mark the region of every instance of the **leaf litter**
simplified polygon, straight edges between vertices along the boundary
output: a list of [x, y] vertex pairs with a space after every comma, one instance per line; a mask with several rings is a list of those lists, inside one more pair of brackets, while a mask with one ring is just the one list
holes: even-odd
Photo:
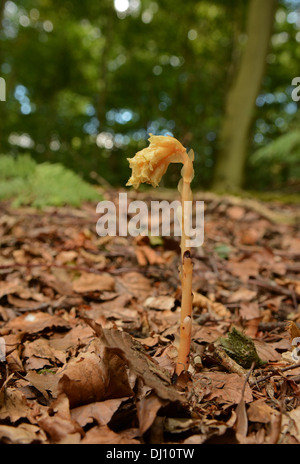
[[[80, 210], [68, 207], [49, 208], [43, 213], [32, 208], [12, 209], [8, 203], [0, 204], [0, 442], [22, 444], [29, 443], [120, 444], [175, 443], [186, 444], [219, 443], [300, 443], [300, 367], [297, 363], [297, 347], [291, 343], [300, 333], [299, 280], [300, 233], [298, 224], [277, 224], [246, 204], [236, 206], [209, 197], [206, 204], [205, 243], [200, 249], [193, 249], [194, 276], [193, 326], [190, 369], [177, 378], [174, 374], [179, 339], [178, 335], [181, 293], [178, 269], [180, 258], [177, 237], [98, 237], [95, 230], [97, 219], [94, 204], [87, 204]], [[223, 342], [235, 331], [247, 339], [260, 362], [253, 366], [242, 362], [237, 353], [233, 356], [231, 346]], [[294, 214], [293, 206], [274, 204], [275, 213]], [[115, 200], [116, 191], [106, 193], [107, 199]]]

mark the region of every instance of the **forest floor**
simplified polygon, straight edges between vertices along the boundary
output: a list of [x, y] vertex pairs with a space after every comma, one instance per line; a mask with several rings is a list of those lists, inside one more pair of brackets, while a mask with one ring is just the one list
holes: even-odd
[[[190, 370], [176, 379], [174, 371], [177, 354], [181, 291], [179, 275], [180, 253], [178, 238], [118, 237], [99, 237], [96, 233], [96, 204], [88, 204], [80, 208], [47, 208], [43, 212], [30, 208], [12, 208], [9, 203], [0, 203], [0, 443], [156, 444], [247, 443], [300, 443], [300, 363], [292, 340], [299, 335], [300, 311], [300, 230], [296, 205], [255, 202], [205, 194], [205, 238], [203, 247], [192, 249], [194, 306]], [[262, 365], [245, 365], [222, 347], [222, 339], [232, 332], [233, 327], [252, 340]], [[111, 191], [105, 196], [115, 200], [118, 192]], [[139, 198], [150, 200], [145, 192]]]

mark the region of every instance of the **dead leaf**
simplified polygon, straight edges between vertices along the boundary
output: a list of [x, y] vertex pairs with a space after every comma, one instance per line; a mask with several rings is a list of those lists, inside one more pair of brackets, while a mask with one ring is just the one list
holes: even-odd
[[244, 287], [240, 287], [238, 290], [231, 294], [229, 298], [228, 299], [228, 303], [246, 302], [248, 302], [254, 299], [257, 295], [258, 294], [254, 291], [247, 289], [249, 288]]
[[290, 342], [292, 342], [294, 338], [296, 338], [300, 337], [300, 331], [296, 325], [293, 321], [288, 321], [286, 325], [286, 329], [289, 334]]
[[147, 298], [144, 304], [144, 307], [162, 311], [167, 310], [171, 310], [174, 308], [175, 302], [175, 298], [167, 296], [161, 295], [162, 296], [155, 297], [151, 297]]
[[193, 307], [196, 307], [204, 309], [208, 309], [216, 319], [224, 319], [229, 318], [231, 314], [229, 310], [222, 304], [218, 302], [212, 301], [212, 300], [197, 292], [193, 292]]
[[6, 327], [11, 330], [19, 330], [23, 332], [32, 334], [35, 333], [40, 332], [46, 329], [51, 329], [54, 327], [65, 328], [63, 329], [71, 328], [68, 322], [60, 317], [55, 315], [51, 315], [43, 312], [35, 312], [22, 315], [13, 319], [7, 323]]
[[195, 326], [192, 333], [192, 338], [198, 342], [198, 343], [205, 342], [209, 343], [213, 343], [224, 334], [214, 327], [209, 327], [205, 326], [201, 327]]
[[152, 265], [156, 265], [163, 264], [165, 263], [164, 259], [160, 256], [150, 247], [146, 245], [140, 245], [135, 248], [137, 258], [139, 265], [144, 266], [148, 264]]
[[229, 218], [235, 221], [238, 221], [242, 219], [245, 215], [245, 209], [239, 206], [233, 206], [227, 208], [226, 212]]
[[[222, 402], [229, 403], [237, 404], [240, 402], [244, 383], [244, 379], [237, 374], [232, 374], [217, 372], [207, 372], [204, 376], [212, 382], [210, 388], [211, 392], [207, 399], [210, 400], [217, 399]], [[247, 403], [252, 401], [252, 393], [250, 388], [247, 383], [245, 390], [244, 401]]]
[[249, 421], [254, 422], [264, 423], [266, 424], [270, 422], [272, 414], [275, 411], [269, 406], [268, 406], [263, 398], [262, 398], [255, 401], [250, 404], [248, 410], [247, 410]]
[[239, 403], [237, 407], [235, 412], [236, 412], [237, 419], [236, 424], [236, 436], [239, 442], [241, 443], [246, 436], [247, 438], [248, 428], [248, 417], [247, 415], [245, 402], [243, 398], [242, 398]]
[[31, 342], [25, 342], [24, 346], [23, 355], [24, 358], [27, 358], [26, 365], [27, 369], [40, 369], [48, 364], [59, 362], [59, 363], [64, 364], [67, 358], [66, 353], [56, 350], [51, 346], [49, 340], [42, 337]]
[[55, 372], [48, 372], [38, 373], [33, 370], [28, 372], [24, 378], [35, 388], [43, 395], [46, 400], [49, 400], [49, 394], [50, 392], [55, 399], [57, 396], [57, 386], [59, 379], [55, 374]]
[[95, 339], [87, 352], [83, 352], [75, 358], [71, 359], [64, 367], [58, 370], [57, 374], [59, 378], [58, 387], [58, 393], [62, 392], [66, 394], [70, 402], [71, 407], [74, 407], [111, 398], [121, 398], [125, 396], [131, 396], [133, 393], [130, 387], [126, 370], [126, 366], [120, 357], [111, 350], [100, 344], [99, 340]]
[[52, 442], [54, 443], [58, 443], [68, 437], [70, 442], [70, 435], [75, 435], [77, 439], [77, 434], [83, 435], [83, 431], [77, 422], [73, 421], [71, 417], [68, 398], [62, 394], [51, 405], [47, 410], [44, 409], [42, 414], [37, 418], [39, 426], [49, 435]]
[[281, 358], [280, 354], [274, 349], [272, 345], [260, 340], [253, 340], [257, 352], [262, 361], [269, 362], [279, 361]]
[[4, 420], [9, 419], [13, 423], [17, 422], [20, 418], [32, 418], [34, 414], [34, 409], [27, 400], [25, 396], [20, 391], [15, 388], [10, 387], [6, 387], [0, 390], [0, 420]]
[[152, 294], [153, 288], [150, 280], [145, 277], [141, 274], [136, 272], [129, 272], [117, 278], [116, 279], [116, 290], [120, 293], [129, 293], [138, 299], [143, 304], [146, 298]]
[[18, 279], [14, 279], [16, 280], [14, 280], [10, 282], [3, 281], [5, 282], [0, 282], [0, 299], [7, 295], [14, 293], [20, 288], [20, 283]]
[[119, 398], [117, 399], [113, 399], [105, 400], [100, 402], [96, 402], [74, 408], [71, 411], [71, 415], [72, 419], [76, 421], [81, 427], [83, 427], [90, 423], [93, 423], [93, 421], [96, 421], [98, 425], [106, 425], [111, 421], [112, 417], [116, 412], [123, 401], [128, 398]]
[[27, 444], [48, 443], [47, 437], [45, 433], [38, 426], [26, 423], [22, 423], [16, 427], [5, 425], [0, 425], [0, 439], [1, 443], [8, 444]]
[[110, 275], [106, 273], [100, 275], [91, 273], [82, 273], [80, 277], [73, 282], [73, 290], [78, 293], [98, 292], [107, 291], [113, 291], [115, 287], [115, 282], [114, 278]]
[[300, 442], [300, 408], [298, 405], [298, 407], [294, 409], [291, 411], [285, 413], [282, 417], [281, 432], [281, 436], [284, 437], [287, 433], [291, 435], [296, 439], [299, 444]]
[[240, 309], [239, 314], [240, 312], [241, 317], [247, 321], [254, 319], [260, 318], [261, 315], [258, 303], [254, 302], [250, 303], [243, 303], [240, 305]]
[[137, 413], [139, 421], [139, 428], [141, 436], [150, 428], [154, 421], [159, 410], [165, 403], [155, 395], [152, 395], [146, 398], [144, 396], [137, 404]]
[[160, 398], [172, 401], [180, 401], [184, 399], [171, 383], [171, 378], [169, 372], [159, 367], [149, 355], [145, 351], [142, 345], [132, 338], [129, 334], [113, 329], [104, 329], [98, 324], [91, 320], [86, 319], [86, 321], [94, 330], [104, 345], [108, 348], [114, 349], [117, 354], [126, 361], [131, 371], [134, 372], [137, 377], [141, 377], [143, 380], [145, 385], [153, 389]]
[[98, 426], [94, 427], [86, 433], [85, 437], [81, 440], [81, 444], [108, 444], [106, 443], [113, 444], [139, 444], [141, 443], [137, 440], [126, 437], [123, 432], [116, 433], [114, 432], [106, 426]]
[[243, 282], [247, 282], [250, 276], [255, 277], [258, 275], [260, 266], [259, 265], [255, 260], [249, 258], [239, 262], [237, 261], [233, 261], [233, 260], [227, 263], [227, 268], [233, 275], [237, 277]]

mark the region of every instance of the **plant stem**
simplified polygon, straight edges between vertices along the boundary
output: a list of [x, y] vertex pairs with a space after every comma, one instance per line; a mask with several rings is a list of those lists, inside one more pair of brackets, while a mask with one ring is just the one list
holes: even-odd
[[180, 272], [182, 288], [181, 318], [180, 321], [180, 338], [177, 362], [175, 372], [178, 376], [183, 370], [188, 370], [189, 364], [189, 358], [191, 342], [192, 320], [192, 303], [193, 299], [192, 288], [192, 269], [193, 269], [190, 249], [187, 245], [187, 240], [190, 239], [190, 229], [192, 210], [192, 193], [190, 185], [194, 175], [193, 164], [193, 153], [185, 156], [182, 172], [182, 179], [179, 185], [179, 191], [181, 191], [182, 209], [182, 224], [181, 247], [181, 267]]

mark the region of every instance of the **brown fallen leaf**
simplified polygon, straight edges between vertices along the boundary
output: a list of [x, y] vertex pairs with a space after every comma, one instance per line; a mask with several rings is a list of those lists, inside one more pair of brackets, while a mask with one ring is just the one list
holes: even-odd
[[255, 317], [257, 318], [252, 318], [248, 320], [246, 320], [244, 332], [245, 334], [246, 335], [251, 338], [254, 339], [256, 338], [259, 331], [259, 325], [262, 319], [262, 317]]
[[104, 273], [100, 275], [91, 273], [82, 273], [80, 277], [73, 282], [73, 290], [78, 293], [98, 292], [107, 291], [113, 291], [115, 287], [115, 280], [110, 274]]
[[139, 423], [139, 430], [141, 436], [150, 428], [154, 421], [159, 410], [167, 402], [163, 402], [160, 398], [153, 394], [148, 397], [144, 397], [139, 401], [137, 403], [137, 412]]
[[5, 387], [0, 390], [0, 420], [8, 420], [13, 423], [14, 423], [23, 418], [29, 419], [34, 422], [34, 416], [37, 412], [39, 408], [37, 406], [34, 408], [22, 393], [21, 391], [15, 388], [11, 387]]
[[16, 297], [13, 295], [8, 295], [7, 298], [9, 304], [13, 307], [18, 308], [18, 311], [37, 311], [49, 307], [50, 303], [50, 301], [46, 302], [45, 297], [43, 302], [38, 302], [27, 299], [23, 299]]
[[42, 443], [47, 444], [48, 440], [46, 435], [41, 428], [35, 425], [23, 423], [15, 427], [7, 425], [0, 425], [0, 442], [4, 444], [33, 444]]
[[156, 265], [163, 264], [165, 263], [164, 259], [160, 256], [150, 247], [146, 245], [140, 245], [135, 248], [137, 258], [139, 265], [144, 266], [148, 264], [152, 265]]
[[55, 351], [55, 352], [59, 351], [64, 353], [72, 349], [75, 349], [81, 345], [83, 346], [88, 344], [94, 336], [94, 331], [89, 327], [80, 323], [74, 327], [70, 330], [64, 335], [60, 334], [56, 334], [48, 340], [49, 344]]
[[199, 343], [205, 342], [210, 343], [214, 343], [217, 339], [223, 335], [221, 331], [214, 327], [210, 327], [204, 326], [200, 327], [196, 325], [193, 329], [192, 336], [193, 340], [195, 340]]
[[139, 302], [144, 303], [147, 297], [149, 297], [153, 292], [153, 288], [150, 280], [141, 274], [137, 272], [129, 272], [125, 274], [116, 278], [116, 290], [120, 293], [124, 293], [128, 294], [129, 293], [135, 297], [136, 297]]
[[255, 222], [255, 226], [251, 227], [248, 222], [248, 224], [237, 234], [240, 236], [240, 240], [241, 244], [248, 245], [256, 245], [263, 237], [269, 225], [267, 221], [263, 220], [256, 220]]
[[85, 404], [111, 398], [121, 398], [127, 396], [132, 396], [133, 392], [129, 384], [126, 366], [121, 358], [112, 350], [107, 349], [98, 339], [94, 339], [88, 348], [90, 350], [80, 353], [77, 357], [72, 359], [62, 368], [58, 370], [57, 375], [59, 379], [57, 387], [59, 393], [65, 393], [69, 400], [71, 407], [74, 407]]
[[112, 417], [118, 409], [122, 402], [128, 398], [122, 398], [105, 400], [100, 402], [96, 402], [74, 408], [71, 411], [71, 415], [72, 419], [76, 421], [81, 427], [83, 427], [90, 423], [93, 423], [93, 421], [96, 421], [98, 425], [107, 425], [110, 421]]
[[42, 414], [37, 418], [38, 424], [42, 429], [49, 436], [52, 443], [58, 443], [68, 437], [70, 441], [70, 435], [76, 435], [76, 438], [78, 433], [82, 436], [83, 434], [83, 430], [76, 421], [72, 420], [69, 407], [69, 403], [68, 399], [66, 395], [62, 394], [51, 404], [49, 408], [43, 410]]
[[115, 433], [110, 429], [106, 426], [96, 426], [89, 430], [79, 444], [127, 444], [140, 444], [140, 441], [136, 440], [137, 439], [128, 438], [124, 432]]
[[257, 292], [247, 289], [249, 288], [244, 287], [240, 287], [239, 289], [230, 295], [228, 299], [228, 303], [235, 303], [243, 301], [244, 302], [248, 302], [252, 300], [257, 296]]
[[0, 299], [7, 295], [14, 293], [21, 288], [22, 288], [21, 285], [20, 281], [18, 279], [14, 279], [14, 280], [10, 282], [5, 282], [7, 281], [0, 282]]
[[300, 426], [299, 428], [300, 420], [300, 408], [299, 406], [297, 407], [291, 411], [287, 412], [282, 416], [281, 433], [281, 437], [285, 438], [286, 433], [292, 436], [296, 439], [299, 444], [300, 442]]
[[163, 310], [161, 311], [167, 310], [171, 310], [174, 308], [175, 304], [175, 298], [169, 296], [165, 296], [163, 295], [161, 296], [155, 297], [151, 297], [147, 298], [144, 304], [144, 307], [153, 309], [158, 310]]
[[54, 290], [56, 293], [60, 295], [71, 296], [73, 295], [73, 289], [70, 281], [65, 279], [66, 280], [62, 280], [58, 277], [54, 275], [58, 271], [54, 271], [52, 274], [48, 273], [41, 273], [39, 277], [42, 282], [50, 288]]
[[145, 351], [144, 347], [125, 332], [113, 329], [104, 329], [98, 324], [96, 322], [89, 319], [84, 320], [93, 328], [103, 344], [108, 348], [114, 349], [127, 364], [132, 372], [143, 380], [144, 384], [154, 390], [160, 398], [172, 401], [185, 401], [184, 397], [180, 394], [172, 384], [169, 372], [161, 368], [155, 362]]
[[260, 318], [261, 315], [258, 303], [254, 302], [250, 303], [241, 303], [239, 313], [241, 317], [247, 321], [254, 319]]
[[253, 340], [258, 355], [262, 361], [268, 362], [272, 362], [281, 360], [281, 355], [274, 349], [272, 345], [265, 342], [261, 340]]
[[226, 213], [229, 218], [235, 221], [238, 221], [242, 219], [245, 215], [245, 209], [239, 206], [232, 206], [227, 208]]
[[73, 261], [77, 259], [78, 254], [76, 251], [70, 250], [68, 251], [63, 251], [59, 252], [56, 256], [56, 260], [57, 264], [61, 264], [62, 265], [67, 263], [71, 263]]
[[147, 266], [148, 262], [146, 257], [141, 248], [142, 247], [136, 247], [135, 250], [136, 258], [139, 265], [140, 266]]
[[11, 320], [7, 323], [6, 328], [12, 330], [19, 330], [25, 333], [29, 333], [31, 334], [40, 332], [46, 329], [50, 329], [54, 327], [69, 329], [70, 327], [69, 323], [61, 317], [42, 312], [35, 312], [22, 315]]
[[268, 404], [267, 406], [265, 399], [261, 398], [255, 401], [254, 401], [250, 404], [248, 409], [247, 412], [249, 420], [249, 421], [253, 422], [257, 422], [266, 424], [270, 422], [272, 414], [275, 411]]
[[[211, 392], [206, 399], [210, 400], [217, 399], [222, 402], [234, 404], [238, 404], [241, 399], [242, 391], [244, 384], [244, 379], [237, 374], [231, 374], [219, 372], [207, 372], [204, 377], [211, 382], [210, 387]], [[252, 393], [250, 388], [248, 384], [245, 386], [244, 401], [247, 403], [252, 401]]]
[[5, 359], [10, 371], [14, 372], [19, 371], [23, 371], [23, 364], [20, 357], [21, 351], [21, 345], [23, 334], [19, 332], [19, 333], [15, 334], [11, 334], [5, 335], [0, 338], [1, 342], [0, 343], [0, 353], [1, 351], [1, 346], [3, 347]]
[[22, 354], [23, 358], [27, 358], [26, 363], [26, 369], [40, 369], [46, 365], [50, 365], [52, 363], [56, 363], [58, 362], [64, 364], [67, 358], [66, 353], [54, 349], [51, 345], [48, 339], [41, 337], [31, 342], [28, 341], [24, 343], [24, 349]]
[[271, 418], [271, 430], [269, 434], [266, 438], [266, 444], [277, 444], [280, 438], [282, 430], [282, 421], [283, 415], [281, 411], [275, 411]]
[[260, 266], [256, 260], [250, 258], [242, 261], [234, 261], [232, 260], [227, 263], [227, 268], [234, 276], [238, 277], [241, 281], [246, 283], [248, 280], [250, 276], [256, 277], [258, 275]]
[[215, 302], [201, 294], [197, 292], [193, 292], [193, 307], [197, 307], [203, 309], [208, 309], [216, 319], [225, 319], [230, 317], [231, 315], [230, 311], [222, 304], [218, 302]]
[[286, 331], [288, 332], [290, 340], [291, 343], [295, 337], [296, 338], [300, 337], [300, 331], [296, 325], [293, 321], [288, 321], [286, 325]]
[[104, 317], [108, 319], [114, 319], [118, 321], [118, 323], [127, 322], [132, 322], [136, 321], [138, 327], [140, 317], [139, 313], [137, 309], [131, 307], [130, 303], [132, 298], [130, 296], [128, 299], [128, 294], [124, 294], [116, 298], [112, 301], [108, 301], [101, 303], [91, 303], [91, 310], [89, 310], [89, 317], [96, 320], [100, 317]]
[[34, 370], [30, 370], [24, 378], [29, 382], [30, 386], [31, 385], [42, 394], [47, 401], [48, 401], [50, 397], [49, 394], [50, 392], [55, 399], [57, 396], [57, 390], [58, 378], [54, 372], [48, 372], [38, 373]]

